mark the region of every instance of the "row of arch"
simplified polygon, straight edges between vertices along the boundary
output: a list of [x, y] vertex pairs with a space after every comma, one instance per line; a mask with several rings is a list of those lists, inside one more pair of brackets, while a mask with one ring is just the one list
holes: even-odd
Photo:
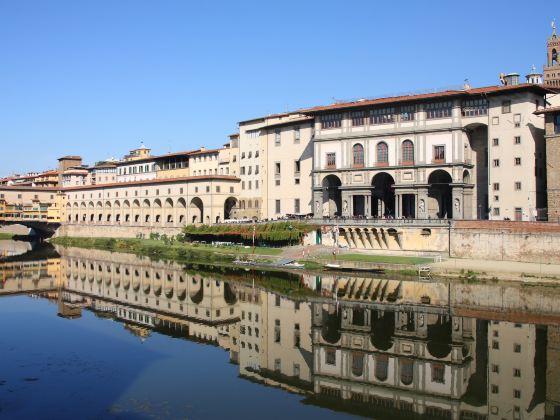
[[[343, 183], [337, 175], [331, 174], [322, 179], [322, 202], [316, 200], [315, 207], [315, 215], [328, 216], [369, 216], [381, 218], [386, 217], [409, 217], [414, 218], [420, 216], [438, 218], [452, 218], [454, 207], [457, 212], [457, 204], [452, 202], [452, 195], [453, 181], [450, 173], [442, 169], [437, 169], [429, 174], [427, 182], [427, 197], [421, 199], [416, 202], [416, 197], [412, 194], [404, 194], [397, 204], [396, 199], [395, 180], [392, 175], [386, 172], [378, 172], [371, 179], [370, 194], [351, 195], [352, 203], [342, 196]], [[469, 171], [464, 169], [462, 184], [470, 184], [471, 180]]]
[[[401, 164], [410, 165], [414, 163], [414, 143], [408, 139], [401, 142]], [[389, 151], [388, 144], [383, 141], [377, 143], [375, 150], [376, 152], [376, 158], [375, 162], [379, 165], [389, 164]], [[352, 163], [354, 167], [363, 167], [365, 163], [364, 150], [364, 146], [360, 143], [355, 143], [352, 148]]]
[[237, 203], [237, 199], [230, 197], [225, 200], [223, 206], [223, 217], [221, 211], [214, 220], [210, 220], [210, 212], [206, 211], [203, 200], [199, 197], [194, 197], [188, 201], [181, 197], [175, 200], [170, 198], [164, 199], [157, 198], [152, 200], [148, 199], [92, 201], [68, 203], [66, 207], [66, 222], [71, 223], [156, 226], [169, 227], [180, 227], [186, 224], [209, 223], [217, 223], [224, 219], [229, 219]]

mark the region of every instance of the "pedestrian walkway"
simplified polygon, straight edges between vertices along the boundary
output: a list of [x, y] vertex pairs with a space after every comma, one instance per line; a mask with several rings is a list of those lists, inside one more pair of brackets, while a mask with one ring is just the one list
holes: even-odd
[[511, 275], [512, 278], [529, 277], [538, 279], [542, 277], [545, 281], [557, 278], [560, 282], [560, 265], [555, 264], [504, 261], [482, 260], [452, 258], [443, 261], [431, 264], [432, 272], [447, 273], [465, 271], [471, 271], [480, 274], [485, 273], [486, 276], [498, 276]]

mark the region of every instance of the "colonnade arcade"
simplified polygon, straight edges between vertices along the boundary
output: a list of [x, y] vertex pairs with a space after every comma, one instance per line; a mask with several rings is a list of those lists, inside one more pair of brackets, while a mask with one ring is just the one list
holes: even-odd
[[441, 219], [445, 218], [468, 219], [472, 218], [472, 206], [473, 186], [470, 182], [470, 174], [467, 169], [460, 176], [460, 181], [453, 181], [452, 175], [447, 170], [437, 169], [429, 173], [426, 183], [400, 184], [396, 183], [393, 175], [388, 172], [378, 172], [372, 176], [370, 185], [344, 185], [339, 176], [334, 174], [327, 175], [323, 178], [320, 189], [316, 188], [314, 192], [315, 212], [315, 217], [351, 217], [396, 218]]
[[123, 200], [87, 201], [68, 203], [66, 209], [66, 219], [67, 223], [142, 226], [180, 227], [186, 224], [217, 223], [229, 218], [237, 203], [235, 197], [229, 197], [224, 200], [223, 204], [212, 220], [211, 210], [199, 196], [188, 199], [181, 197], [177, 199], [167, 198]]

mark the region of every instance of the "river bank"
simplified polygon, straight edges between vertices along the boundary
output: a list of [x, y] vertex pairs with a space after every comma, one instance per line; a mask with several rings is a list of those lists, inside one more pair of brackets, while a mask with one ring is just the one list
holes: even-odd
[[[279, 248], [256, 247], [236, 246], [216, 246], [184, 242], [165, 242], [160, 240], [136, 239], [58, 237], [51, 240], [54, 245], [128, 253], [186, 264], [199, 264], [232, 267], [240, 267], [233, 261], [240, 260], [249, 260], [254, 261], [250, 268], [274, 271], [304, 272], [308, 274], [324, 274], [324, 265], [332, 260], [331, 248], [322, 246], [304, 247], [300, 246]], [[385, 276], [413, 280], [419, 280], [418, 270], [420, 266], [429, 268], [432, 278], [471, 283], [490, 283], [503, 282], [508, 283], [541, 284], [554, 287], [560, 280], [560, 265], [540, 263], [510, 262], [453, 258], [439, 261], [430, 257], [378, 254], [341, 250], [336, 259], [344, 266], [354, 266], [364, 270], [385, 270]], [[303, 270], [295, 270], [276, 264], [282, 260], [294, 260], [304, 265]], [[380, 277], [378, 273], [364, 273], [354, 274], [346, 272], [340, 274], [345, 276], [360, 275]]]

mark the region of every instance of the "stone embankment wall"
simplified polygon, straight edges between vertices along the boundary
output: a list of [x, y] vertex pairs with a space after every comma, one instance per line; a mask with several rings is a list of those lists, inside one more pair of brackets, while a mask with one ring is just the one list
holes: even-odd
[[456, 221], [451, 231], [451, 256], [465, 258], [527, 262], [560, 264], [560, 225], [548, 223], [516, 222], [486, 221]]
[[[450, 230], [447, 226], [425, 227], [409, 226], [396, 224], [392, 227], [354, 227], [350, 225], [340, 226], [339, 243], [352, 249], [360, 249], [395, 253], [401, 251], [418, 254], [427, 253], [437, 253], [463, 258], [560, 264], [560, 225], [549, 223], [485, 221], [454, 221]], [[181, 233], [181, 228], [95, 225], [63, 224], [55, 236], [135, 238], [142, 233], [147, 239], [151, 233], [174, 235]], [[335, 243], [331, 227], [322, 233], [322, 245], [331, 246]], [[315, 231], [304, 240], [306, 244], [315, 243]]]
[[82, 237], [101, 237], [124, 238], [136, 238], [139, 234], [143, 234], [145, 238], [149, 238], [150, 234], [153, 233], [165, 234], [169, 236], [176, 235], [181, 233], [181, 228], [158, 227], [122, 226], [98, 225], [90, 225], [86, 226], [77, 224], [63, 224], [58, 230], [55, 236]]

